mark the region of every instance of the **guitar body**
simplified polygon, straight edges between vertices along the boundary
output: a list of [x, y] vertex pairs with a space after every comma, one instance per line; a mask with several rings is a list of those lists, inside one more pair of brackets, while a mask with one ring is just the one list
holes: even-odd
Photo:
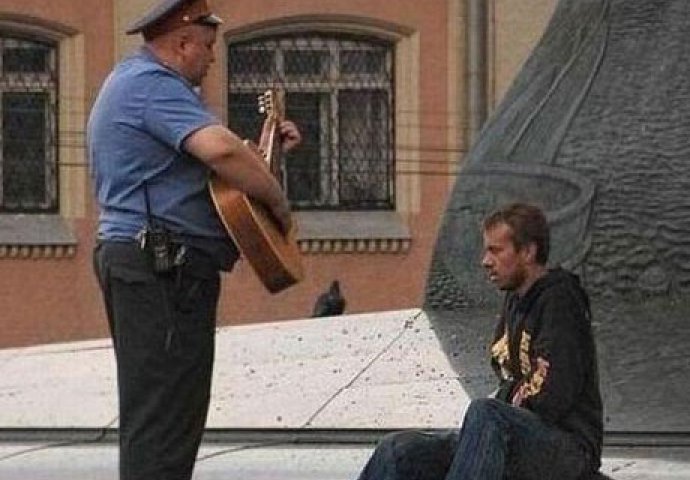
[[291, 236], [285, 237], [279, 229], [269, 213], [259, 204], [240, 192], [226, 186], [218, 177], [214, 176], [209, 183], [211, 194], [218, 213], [226, 229], [243, 255], [250, 264], [266, 288], [272, 293], [277, 293], [302, 280], [304, 276], [300, 251], [295, 238]]
[[[209, 190], [217, 212], [228, 233], [234, 241], [241, 253], [252, 267], [265, 287], [272, 293], [277, 293], [302, 280], [304, 276], [301, 254], [294, 235], [284, 235], [269, 212], [261, 205], [248, 197], [243, 193], [229, 187], [218, 177], [213, 175], [209, 182]], [[275, 129], [280, 117], [271, 114], [264, 125], [259, 146], [260, 151], [264, 153], [269, 162], [273, 162], [276, 150], [274, 147]], [[280, 98], [276, 99], [274, 92], [270, 91], [260, 98], [261, 102], [265, 102], [268, 95], [271, 105], [271, 111], [275, 112], [275, 104]], [[266, 108], [263, 103], [261, 108]]]

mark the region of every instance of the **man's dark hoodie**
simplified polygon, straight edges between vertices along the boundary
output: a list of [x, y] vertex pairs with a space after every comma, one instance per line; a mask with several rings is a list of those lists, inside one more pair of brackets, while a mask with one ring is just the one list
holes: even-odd
[[507, 402], [531, 410], [548, 423], [576, 435], [591, 455], [594, 467], [598, 468], [602, 449], [603, 417], [595, 346], [591, 330], [591, 316], [588, 296], [582, 287], [577, 276], [559, 267], [549, 271], [534, 283], [522, 297], [513, 292], [507, 294], [502, 314], [496, 329], [492, 352], [492, 364], [501, 382], [497, 397]]

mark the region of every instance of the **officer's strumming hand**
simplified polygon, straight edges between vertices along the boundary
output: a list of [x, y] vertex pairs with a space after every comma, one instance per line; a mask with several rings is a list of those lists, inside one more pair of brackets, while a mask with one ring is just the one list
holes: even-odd
[[293, 226], [289, 203], [286, 197], [284, 195], [280, 202], [270, 206], [271, 213], [276, 221], [283, 235], [287, 236], [292, 230]]

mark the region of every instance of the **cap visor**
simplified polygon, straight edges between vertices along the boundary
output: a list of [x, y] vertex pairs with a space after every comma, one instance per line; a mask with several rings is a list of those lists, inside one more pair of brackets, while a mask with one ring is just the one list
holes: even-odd
[[215, 26], [219, 25], [223, 23], [223, 21], [220, 17], [215, 14], [211, 13], [211, 14], [205, 16], [198, 19], [195, 23], [201, 24], [202, 25]]

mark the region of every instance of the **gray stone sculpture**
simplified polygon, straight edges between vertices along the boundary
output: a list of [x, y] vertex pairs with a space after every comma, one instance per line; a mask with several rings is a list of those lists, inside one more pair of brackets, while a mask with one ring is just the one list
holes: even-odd
[[690, 358], [686, 350], [690, 342], [690, 106], [690, 3], [686, 0], [561, 0], [542, 38], [466, 158], [445, 213], [429, 275], [425, 307], [439, 331], [439, 335], [466, 388], [475, 395], [485, 394], [493, 381], [487, 363], [487, 348], [500, 296], [485, 279], [479, 264], [481, 250], [480, 221], [495, 206], [516, 200], [528, 201], [544, 207], [552, 229], [553, 261], [578, 273], [592, 296], [606, 410], [607, 430], [690, 431], [690, 384], [687, 380]]

